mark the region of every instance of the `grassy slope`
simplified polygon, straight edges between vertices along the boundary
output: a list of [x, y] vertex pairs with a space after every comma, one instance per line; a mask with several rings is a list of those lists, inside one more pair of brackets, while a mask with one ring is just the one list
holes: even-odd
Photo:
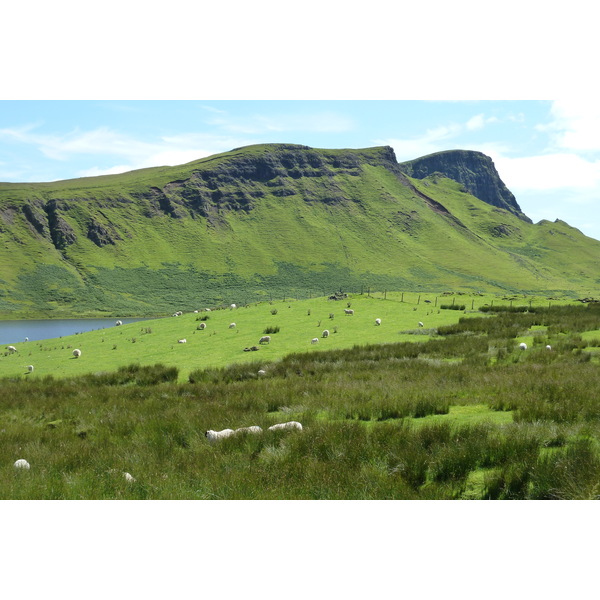
[[[151, 187], [160, 188], [172, 181], [187, 179], [195, 169], [210, 168], [221, 162], [273, 151], [271, 146], [252, 146], [177, 167], [151, 168], [124, 174], [42, 184], [0, 184], [0, 205], [6, 226], [0, 226], [0, 264], [4, 287], [14, 289], [14, 294], [0, 296], [0, 313], [14, 307], [13, 298], [23, 307], [19, 314], [57, 315], [65, 311], [80, 315], [101, 313], [160, 314], [178, 307], [193, 310], [195, 302], [231, 302], [246, 292], [248, 302], [269, 291], [304, 296], [340, 288], [359, 290], [361, 286], [382, 289], [427, 290], [443, 289], [557, 291], [573, 295], [592, 294], [598, 283], [593, 259], [600, 251], [600, 244], [563, 223], [531, 225], [459, 191], [459, 185], [447, 179], [410, 180], [415, 187], [443, 204], [464, 226], [435, 211], [384, 167], [363, 165], [361, 178], [338, 171], [333, 178], [304, 177], [294, 180], [296, 195], [275, 198], [267, 185], [252, 184], [265, 194], [250, 211], [227, 211], [215, 225], [202, 217], [175, 219], [161, 212], [148, 217], [148, 204], [133, 197]], [[79, 237], [62, 255], [24, 221], [19, 206], [35, 197], [68, 200], [70, 209], [60, 214]], [[121, 237], [116, 245], [97, 246], [85, 236], [87, 224], [93, 218]], [[510, 237], [495, 237], [492, 227], [501, 225], [511, 232]], [[334, 203], [320, 202], [319, 197], [335, 195]], [[376, 154], [377, 149], [365, 149], [356, 153]], [[331, 156], [344, 151], [324, 151]]]
[[[464, 315], [463, 311], [439, 309], [442, 304], [462, 304], [469, 311], [485, 304], [509, 304], [509, 297], [460, 295], [453, 296], [388, 293], [386, 298], [360, 295], [347, 299], [355, 313], [352, 317], [343, 314], [348, 301], [330, 301], [322, 297], [309, 300], [285, 302], [281, 301], [265, 302], [233, 310], [223, 309], [147, 321], [50, 340], [25, 342], [14, 340], [18, 354], [9, 354], [4, 347], [0, 362], [0, 376], [19, 376], [35, 379], [50, 374], [59, 377], [102, 371], [110, 371], [131, 363], [150, 365], [157, 363], [178, 367], [183, 382], [194, 369], [225, 366], [235, 363], [256, 362], [262, 364], [278, 360], [293, 352], [309, 352], [352, 347], [357, 344], [374, 344], [405, 341], [424, 341], [428, 331], [455, 322]], [[266, 327], [281, 327], [268, 345], [261, 345], [259, 352], [244, 352], [243, 348], [257, 345]], [[514, 303], [547, 306], [548, 300], [542, 297], [515, 298]], [[198, 331], [199, 317], [208, 316], [206, 330]], [[82, 356], [76, 360], [71, 354], [76, 347], [82, 351]], [[35, 373], [26, 375], [26, 367], [32, 363]], [[327, 340], [321, 337], [324, 328], [331, 332]], [[382, 318], [382, 326], [375, 326], [375, 318]], [[310, 344], [314, 337], [321, 338], [318, 344]], [[231, 322], [236, 324], [236, 329], [228, 329]], [[178, 339], [187, 339], [186, 344], [179, 344]], [[418, 328], [418, 321], [423, 322], [424, 328]]]

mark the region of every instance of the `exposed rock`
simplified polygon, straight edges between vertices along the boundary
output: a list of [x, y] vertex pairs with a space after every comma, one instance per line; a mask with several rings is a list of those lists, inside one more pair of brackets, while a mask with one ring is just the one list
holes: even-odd
[[527, 222], [531, 223], [530, 219], [522, 212], [514, 196], [500, 178], [491, 158], [480, 152], [465, 150], [452, 150], [431, 154], [411, 161], [400, 163], [400, 169], [412, 178], [423, 179], [436, 173], [440, 173], [464, 185], [466, 191], [490, 205], [505, 209]]

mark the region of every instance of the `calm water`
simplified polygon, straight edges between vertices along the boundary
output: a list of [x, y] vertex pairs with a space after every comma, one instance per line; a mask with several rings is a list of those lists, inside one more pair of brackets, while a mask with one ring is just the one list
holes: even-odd
[[[95, 319], [71, 319], [49, 320], [26, 320], [0, 321], [0, 344], [12, 344], [22, 342], [27, 338], [32, 341], [61, 337], [89, 331], [114, 327], [117, 320], [116, 318], [97, 318]], [[123, 324], [146, 320], [139, 318], [120, 318]]]

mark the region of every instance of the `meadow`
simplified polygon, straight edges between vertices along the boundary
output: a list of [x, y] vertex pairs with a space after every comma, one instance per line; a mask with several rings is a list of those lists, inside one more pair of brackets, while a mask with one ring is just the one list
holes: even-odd
[[[142, 325], [153, 330], [138, 337], [150, 340], [169, 327], [170, 355], [139, 354], [140, 360], [117, 365], [127, 354], [104, 369], [99, 347], [107, 346], [106, 355], [115, 357], [108, 334], [118, 336], [128, 348], [144, 346], [127, 338], [140, 330], [139, 323], [73, 337], [83, 352], [81, 359], [69, 358], [69, 348], [45, 351], [58, 357], [52, 373], [4, 375], [0, 410], [0, 499], [594, 499], [600, 494], [600, 407], [596, 393], [599, 383], [600, 307], [597, 303], [561, 303], [543, 298], [493, 298], [461, 296], [440, 296], [421, 297], [387, 293], [387, 298], [357, 297], [334, 301], [324, 299], [259, 305], [183, 315]], [[193, 343], [218, 323], [226, 328], [211, 337], [222, 342], [212, 362]], [[261, 435], [241, 433], [210, 445], [203, 432], [252, 425], [263, 427]], [[259, 352], [243, 352], [243, 346], [256, 345], [264, 327], [281, 328]], [[303, 431], [268, 431], [269, 425], [292, 420], [303, 423]], [[332, 333], [313, 347], [309, 340], [327, 327]], [[21, 457], [29, 461], [30, 470], [16, 470], [12, 464]], [[24, 358], [13, 354], [1, 357], [2, 365]], [[351, 317], [343, 314], [348, 302], [356, 313]], [[227, 323], [234, 318], [240, 332], [228, 329]], [[186, 344], [175, 343], [181, 334], [189, 337]], [[204, 321], [208, 329], [188, 331]], [[62, 359], [74, 367], [58, 369]], [[195, 359], [182, 359], [191, 348]]]

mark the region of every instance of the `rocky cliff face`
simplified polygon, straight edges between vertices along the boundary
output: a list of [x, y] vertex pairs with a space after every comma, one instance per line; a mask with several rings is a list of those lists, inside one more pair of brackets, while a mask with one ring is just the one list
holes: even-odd
[[514, 196], [502, 181], [490, 157], [480, 152], [464, 150], [451, 150], [428, 155], [408, 162], [400, 163], [401, 170], [411, 177], [421, 179], [438, 172], [464, 185], [467, 191], [481, 200], [489, 204], [509, 211], [525, 221], [531, 223], [530, 219], [523, 213]]

